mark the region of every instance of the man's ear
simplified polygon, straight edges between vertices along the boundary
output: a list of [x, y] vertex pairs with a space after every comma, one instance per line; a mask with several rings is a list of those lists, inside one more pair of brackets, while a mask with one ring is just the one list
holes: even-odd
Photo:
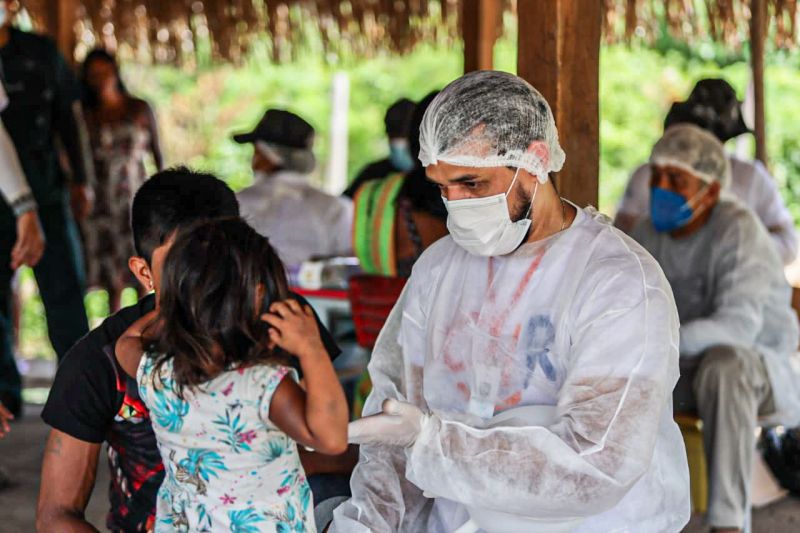
[[145, 290], [150, 291], [154, 290], [154, 282], [152, 273], [148, 264], [144, 258], [136, 256], [131, 256], [128, 262], [128, 266], [131, 271]]
[[549, 157], [550, 159], [549, 149], [547, 145], [544, 141], [532, 141], [528, 147], [527, 152], [531, 153], [537, 157], [542, 163], [546, 169], [549, 165]]
[[721, 185], [718, 181], [714, 181], [709, 185], [708, 192], [706, 196], [709, 207], [715, 205], [719, 199], [721, 192]]

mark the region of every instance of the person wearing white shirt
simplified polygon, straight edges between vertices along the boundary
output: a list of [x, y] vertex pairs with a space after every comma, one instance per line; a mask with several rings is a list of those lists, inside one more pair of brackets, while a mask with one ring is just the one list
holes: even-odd
[[284, 264], [296, 265], [316, 257], [350, 256], [352, 248], [352, 202], [347, 198], [331, 196], [313, 186], [308, 179], [316, 164], [312, 149], [314, 138], [314, 128], [299, 116], [284, 110], [269, 109], [252, 132], [233, 136], [236, 143], [254, 143], [252, 166], [254, 177], [253, 185], [239, 192], [237, 196], [243, 217], [261, 234], [269, 238]]
[[[11, 254], [11, 268], [15, 269], [23, 265], [36, 266], [44, 251], [44, 239], [37, 213], [37, 205], [23, 171], [13, 143], [4, 125], [0, 119], [0, 194], [16, 217], [17, 238]], [[0, 111], [6, 108], [9, 101], [4, 86], [0, 82]]]
[[[44, 239], [37, 213], [37, 205], [23, 171], [13, 143], [1, 119], [0, 121], [0, 195], [16, 216], [16, 240], [11, 253], [11, 268], [16, 269], [22, 265], [35, 266], [44, 254]], [[0, 440], [9, 430], [8, 421], [15, 417], [0, 399]], [[0, 111], [4, 110], [9, 102], [4, 86], [0, 80]], [[6, 485], [10, 480], [8, 475], [0, 468], [0, 486]]]
[[[798, 241], [793, 219], [782, 198], [774, 179], [760, 161], [743, 159], [728, 153], [732, 179], [727, 193], [752, 210], [767, 230], [784, 265], [794, 262], [798, 251]], [[705, 79], [698, 82], [687, 100], [673, 105], [665, 120], [665, 129], [676, 123], [690, 123], [710, 131], [723, 143], [730, 139], [749, 131], [742, 118], [741, 106], [732, 87], [722, 79]], [[651, 172], [649, 164], [644, 164], [633, 172], [617, 212], [615, 223], [622, 230], [628, 232], [649, 213]]]

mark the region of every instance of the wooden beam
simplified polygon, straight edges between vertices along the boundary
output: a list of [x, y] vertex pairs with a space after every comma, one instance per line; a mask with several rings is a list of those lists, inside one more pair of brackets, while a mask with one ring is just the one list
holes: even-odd
[[764, 59], [765, 55], [765, 40], [768, 27], [767, 0], [751, 0], [750, 43], [754, 94], [754, 123], [756, 146], [756, 157], [766, 166], [768, 162], [766, 130], [765, 93]]
[[599, 155], [599, 64], [602, 9], [602, 2], [595, 0], [518, 0], [518, 74], [540, 91], [550, 104], [558, 127], [560, 143], [566, 153], [566, 164], [556, 179], [561, 195], [581, 206], [598, 204]]
[[489, 70], [493, 68], [493, 52], [501, 21], [502, 13], [499, 0], [462, 0], [461, 22], [464, 45], [464, 73], [478, 70]]
[[79, 6], [79, 0], [57, 0], [50, 3], [50, 10], [48, 14], [48, 31], [55, 40], [58, 47], [61, 52], [70, 64], [74, 64], [74, 52], [76, 43], [75, 29], [75, 25], [78, 19]]

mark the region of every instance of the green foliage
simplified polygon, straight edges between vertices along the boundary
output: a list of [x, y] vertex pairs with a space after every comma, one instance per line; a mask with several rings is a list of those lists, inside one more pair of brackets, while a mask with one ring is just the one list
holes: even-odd
[[459, 74], [462, 68], [461, 51], [421, 45], [415, 52], [405, 57], [383, 56], [333, 68], [319, 57], [307, 57], [290, 64], [276, 65], [255, 53], [241, 69], [226, 65], [209, 67], [190, 73], [167, 67], [147, 68], [135, 65], [126, 67], [124, 76], [132, 92], [151, 101], [157, 110], [168, 164], [185, 163], [216, 173], [236, 189], [249, 185], [251, 178], [249, 167], [252, 147], [235, 144], [230, 138], [233, 133], [250, 130], [268, 107], [283, 107], [300, 114], [314, 126], [317, 132], [315, 151], [321, 164], [316, 177], [321, 182], [327, 157], [332, 78], [337, 71], [346, 71], [350, 79], [349, 140], [349, 175], [354, 176], [360, 167], [388, 151], [383, 131], [383, 117], [387, 107], [403, 96], [418, 100], [432, 90], [440, 88]]
[[[251, 147], [234, 144], [229, 135], [252, 127], [268, 106], [282, 106], [301, 114], [318, 129], [315, 151], [323, 167], [328, 154], [331, 79], [337, 71], [345, 71], [350, 77], [349, 141], [348, 172], [352, 178], [364, 164], [386, 155], [387, 149], [383, 131], [384, 110], [399, 97], [420, 98], [458, 76], [462, 70], [462, 50], [435, 44], [421, 46], [405, 57], [385, 55], [366, 60], [351, 58], [324, 61], [320, 54], [300, 57], [290, 64], [274, 65], [268, 59], [268, 48], [258, 46], [242, 67], [204, 64], [193, 73], [174, 68], [126, 64], [123, 75], [132, 92], [150, 101], [156, 109], [168, 164], [186, 163], [216, 173], [237, 190], [249, 184]], [[601, 54], [601, 122], [600, 209], [612, 215], [631, 171], [646, 160], [653, 143], [660, 137], [664, 116], [673, 101], [684, 99], [697, 79], [710, 76], [725, 77], [743, 98], [750, 78], [745, 52], [730, 52], [717, 45], [697, 44], [690, 48], [665, 37], [650, 46], [604, 45]], [[770, 165], [796, 221], [800, 218], [800, 107], [795, 103], [800, 90], [800, 53], [774, 52], [769, 55], [767, 66], [767, 116]], [[31, 274], [22, 275], [26, 303], [22, 315], [21, 351], [27, 356], [50, 353], [41, 301], [34, 294]], [[507, 24], [506, 36], [495, 46], [495, 64], [499, 70], [516, 71], [515, 25]], [[108, 312], [105, 294], [96, 292], [86, 297], [87, 310], [94, 325]], [[132, 302], [136, 295], [128, 290], [125, 301]], [[321, 183], [325, 168], [319, 168], [317, 178]]]
[[724, 67], [693, 55], [689, 57], [680, 50], [661, 51], [648, 48], [632, 48], [622, 45], [603, 47], [601, 52], [600, 107], [601, 127], [600, 209], [611, 214], [623, 192], [630, 172], [648, 159], [651, 148], [663, 132], [663, 120], [671, 104], [686, 97], [697, 80], [706, 77], [722, 77], [728, 80], [743, 98], [749, 79], [749, 66], [743, 62], [733, 63]]

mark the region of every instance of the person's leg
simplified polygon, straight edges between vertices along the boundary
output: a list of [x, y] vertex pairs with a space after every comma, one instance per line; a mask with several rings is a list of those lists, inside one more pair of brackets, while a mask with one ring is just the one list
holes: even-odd
[[16, 239], [16, 224], [14, 216], [3, 203], [0, 207], [0, 399], [13, 414], [19, 415], [21, 408], [21, 379], [16, 364], [13, 347], [12, 293], [11, 284], [13, 273], [10, 266], [12, 248]]
[[16, 352], [19, 348], [22, 307], [21, 297], [19, 293], [20, 289], [19, 275], [12, 275], [11, 288], [12, 312], [13, 336], [13, 346]]
[[66, 205], [58, 205], [40, 209], [39, 214], [46, 240], [46, 247], [44, 255], [34, 271], [46, 313], [50, 340], [57, 355], [60, 360], [71, 346], [81, 337], [88, 332], [88, 322], [84, 306], [84, 277], [79, 236], [73, 219]]
[[693, 389], [699, 414], [703, 422], [703, 440], [709, 471], [709, 505], [707, 519], [713, 529], [741, 530], [745, 522], [755, 449], [755, 431], [759, 409], [764, 403], [771, 400], [771, 389], [763, 359], [759, 354], [747, 349], [724, 346], [710, 348], [703, 355], [693, 381]]

